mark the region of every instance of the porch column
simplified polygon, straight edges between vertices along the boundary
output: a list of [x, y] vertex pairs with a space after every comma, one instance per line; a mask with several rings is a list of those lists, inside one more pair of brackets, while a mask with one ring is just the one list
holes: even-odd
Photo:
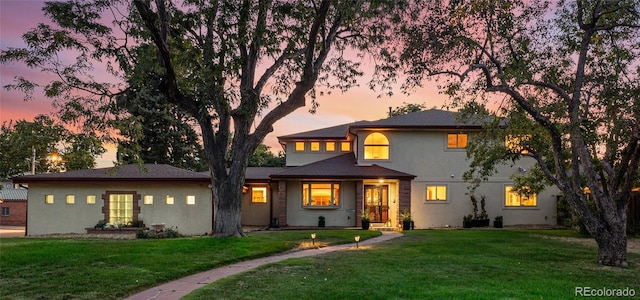
[[361, 214], [363, 210], [363, 181], [361, 180], [356, 182], [356, 201], [355, 206], [356, 214], [355, 223], [356, 221], [355, 227], [360, 226], [357, 224], [361, 224]]
[[287, 213], [287, 186], [286, 181], [282, 180], [278, 181], [278, 218], [279, 226], [283, 226], [281, 227], [287, 226], [286, 211]]
[[[411, 210], [411, 180], [402, 179], [399, 183], [399, 214], [398, 216], [404, 212], [406, 210], [410, 212]], [[401, 219], [400, 221], [399, 219], [400, 223], [401, 225]]]

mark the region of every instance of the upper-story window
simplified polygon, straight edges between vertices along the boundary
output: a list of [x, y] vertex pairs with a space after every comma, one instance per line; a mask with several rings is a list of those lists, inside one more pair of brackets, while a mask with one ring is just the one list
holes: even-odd
[[304, 151], [305, 151], [305, 143], [303, 142], [295, 142], [295, 151], [299, 152]]
[[447, 148], [452, 149], [463, 149], [467, 147], [468, 135], [465, 133], [451, 133], [447, 135]]
[[320, 142], [310, 142], [310, 149], [312, 152], [316, 152], [320, 151]]
[[331, 141], [327, 141], [325, 144], [325, 151], [330, 152], [334, 152], [335, 150], [336, 145], [335, 142]]
[[340, 143], [341, 151], [344, 152], [350, 152], [351, 150], [351, 142], [342, 142]]
[[385, 159], [389, 159], [389, 142], [387, 137], [383, 133], [375, 132], [370, 134], [365, 138], [364, 143], [364, 159], [375, 160]]

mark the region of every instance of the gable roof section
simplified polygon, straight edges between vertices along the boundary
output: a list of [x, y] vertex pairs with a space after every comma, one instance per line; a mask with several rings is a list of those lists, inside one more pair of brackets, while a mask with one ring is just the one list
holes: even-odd
[[307, 139], [346, 139], [348, 136], [348, 131], [350, 127], [356, 125], [360, 124], [369, 123], [368, 121], [360, 121], [354, 122], [320, 129], [287, 135], [278, 137], [280, 141], [284, 140]]
[[145, 164], [141, 166], [135, 165], [127, 165], [115, 167], [72, 171], [67, 172], [27, 175], [13, 178], [13, 182], [20, 183], [62, 182], [141, 182], [145, 181], [158, 182], [182, 182], [209, 183], [210, 179], [209, 175], [190, 171], [164, 164]]
[[462, 122], [458, 119], [458, 113], [456, 112], [434, 109], [429, 109], [431, 110], [420, 111], [370, 122], [360, 122], [360, 124], [353, 124], [350, 128], [366, 129], [367, 128], [416, 128], [449, 129], [465, 128], [466, 129], [482, 129], [481, 122], [468, 121]]
[[412, 179], [417, 176], [406, 173], [382, 167], [377, 165], [365, 166], [357, 166], [355, 157], [353, 153], [349, 153], [301, 166], [288, 168], [279, 173], [271, 175], [271, 178], [276, 179], [294, 178], [299, 179], [311, 179], [315, 178], [320, 179], [378, 179], [382, 178], [397, 179]]

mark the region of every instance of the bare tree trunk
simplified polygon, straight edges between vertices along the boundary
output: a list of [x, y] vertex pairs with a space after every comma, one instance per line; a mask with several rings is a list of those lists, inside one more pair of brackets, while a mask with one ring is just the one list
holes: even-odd
[[[625, 223], [621, 230], [610, 228], [607, 230], [602, 230], [595, 234], [595, 239], [598, 245], [598, 263], [602, 265], [621, 267], [628, 267], [627, 258], [627, 250], [626, 227], [626, 218]], [[615, 226], [616, 228], [621, 226]]]

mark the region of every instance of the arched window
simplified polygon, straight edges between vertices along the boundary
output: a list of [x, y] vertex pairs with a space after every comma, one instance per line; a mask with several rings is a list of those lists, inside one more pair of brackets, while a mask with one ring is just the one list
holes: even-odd
[[383, 133], [375, 132], [370, 134], [365, 138], [364, 143], [364, 159], [369, 160], [380, 160], [389, 159], [389, 140]]

